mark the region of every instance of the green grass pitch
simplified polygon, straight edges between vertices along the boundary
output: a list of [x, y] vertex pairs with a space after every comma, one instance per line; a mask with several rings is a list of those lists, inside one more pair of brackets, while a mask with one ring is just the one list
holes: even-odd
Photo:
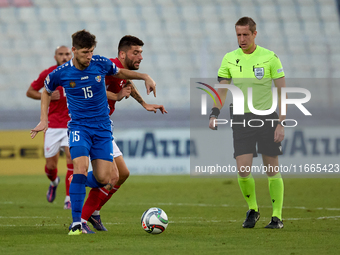
[[[261, 214], [261, 218], [254, 229], [243, 229], [241, 226], [247, 210], [246, 204], [239, 189], [236, 178], [192, 178], [188, 176], [132, 176], [102, 209], [101, 213], [103, 222], [109, 232], [98, 232], [92, 235], [68, 236], [68, 227], [71, 222], [71, 212], [63, 209], [65, 189], [63, 180], [57, 191], [57, 198], [52, 204], [48, 203], [45, 196], [49, 183], [45, 176], [0, 176], [0, 254], [135, 254], [288, 254], [338, 254], [340, 247], [339, 241], [340, 233], [340, 179], [299, 179], [285, 178], [285, 195], [283, 215], [284, 219], [284, 229], [278, 230], [264, 229], [271, 216], [271, 207], [267, 179], [263, 178], [256, 179], [257, 196]], [[145, 232], [140, 225], [140, 218], [143, 212], [150, 207], [160, 207], [167, 213], [170, 222], [165, 232], [159, 235], [152, 235]]]

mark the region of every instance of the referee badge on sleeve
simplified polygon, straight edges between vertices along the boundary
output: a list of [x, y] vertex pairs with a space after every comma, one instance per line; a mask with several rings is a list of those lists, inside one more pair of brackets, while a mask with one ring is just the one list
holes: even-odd
[[264, 77], [264, 68], [262, 67], [257, 67], [259, 68], [254, 68], [254, 74], [256, 78], [260, 80], [261, 79]]

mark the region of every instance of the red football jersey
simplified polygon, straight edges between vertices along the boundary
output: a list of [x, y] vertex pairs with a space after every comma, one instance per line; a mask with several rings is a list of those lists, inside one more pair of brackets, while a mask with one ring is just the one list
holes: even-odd
[[[126, 80], [113, 77], [114, 76], [106, 76], [105, 78], [105, 82], [107, 90], [108, 91], [115, 93], [117, 93], [123, 88], [126, 83]], [[114, 112], [115, 108], [115, 105], [116, 101], [112, 100], [108, 100], [109, 105], [110, 109], [110, 115]], [[122, 69], [124, 68], [122, 64], [118, 58], [114, 58], [116, 59], [110, 59], [117, 67]]]
[[[51, 101], [49, 106], [48, 115], [49, 127], [52, 128], [67, 128], [67, 123], [70, 119], [68, 112], [67, 103], [63, 87], [60, 86], [56, 88], [59, 91], [60, 95], [60, 99]], [[44, 87], [44, 81], [48, 74], [52, 72], [53, 70], [57, 68], [57, 65], [55, 65], [41, 72], [39, 76], [36, 80], [31, 83], [32, 88], [37, 91]]]

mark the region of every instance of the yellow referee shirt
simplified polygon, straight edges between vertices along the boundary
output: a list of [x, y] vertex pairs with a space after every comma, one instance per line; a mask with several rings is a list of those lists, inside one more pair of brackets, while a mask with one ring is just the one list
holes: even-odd
[[253, 105], [256, 110], [266, 110], [271, 108], [272, 104], [272, 80], [280, 78], [285, 76], [284, 73], [281, 62], [275, 53], [257, 45], [255, 51], [250, 54], [245, 54], [241, 48], [226, 54], [223, 59], [217, 75], [223, 78], [232, 78], [233, 84], [241, 89], [244, 95], [245, 103], [245, 113], [250, 112], [248, 105], [248, 88], [252, 87]]

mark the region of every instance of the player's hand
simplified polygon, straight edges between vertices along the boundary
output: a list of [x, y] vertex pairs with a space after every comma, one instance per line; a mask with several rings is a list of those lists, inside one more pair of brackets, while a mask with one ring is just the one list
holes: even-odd
[[32, 140], [35, 137], [39, 131], [40, 133], [41, 131], [46, 132], [46, 131], [48, 128], [48, 122], [47, 120], [45, 121], [40, 121], [38, 125], [33, 129], [30, 132]]
[[214, 123], [216, 119], [217, 118], [211, 117], [209, 120], [209, 128], [213, 130], [217, 130], [217, 125], [216, 123], [214, 127]]
[[52, 102], [54, 100], [59, 100], [60, 98], [60, 92], [57, 90], [56, 90], [51, 94], [51, 98]]
[[148, 79], [145, 80], [145, 84], [147, 91], [147, 95], [151, 94], [149, 93], [152, 92], [153, 92], [155, 98], [156, 96], [156, 84], [153, 79], [149, 76], [148, 75]]
[[153, 111], [155, 114], [157, 111], [158, 108], [160, 110], [162, 114], [167, 113], [168, 113], [165, 109], [163, 105], [151, 104], [145, 104], [144, 107], [147, 111]]
[[116, 101], [120, 101], [124, 98], [127, 98], [125, 99], [129, 98], [129, 97], [131, 93], [131, 86], [127, 86], [123, 87], [119, 92], [118, 95], [118, 100]]
[[283, 141], [284, 137], [284, 127], [282, 125], [278, 124], [275, 130], [274, 135], [274, 142], [278, 143], [282, 141]]

